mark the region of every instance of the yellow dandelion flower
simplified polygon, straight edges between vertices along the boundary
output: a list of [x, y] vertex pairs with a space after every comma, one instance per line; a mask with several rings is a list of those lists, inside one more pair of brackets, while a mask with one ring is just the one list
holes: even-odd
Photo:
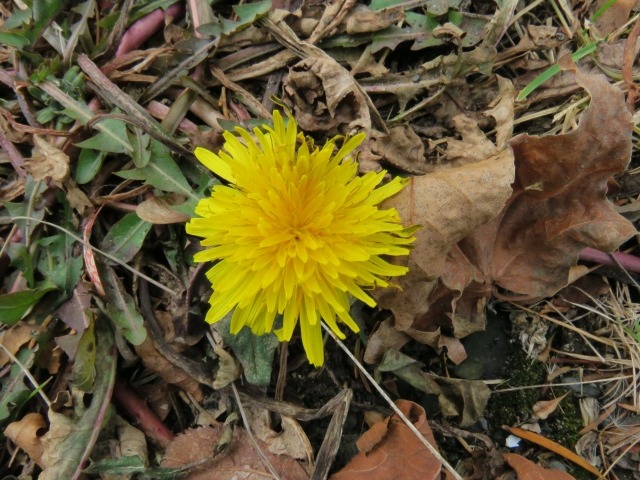
[[389, 286], [388, 278], [405, 274], [408, 268], [388, 263], [382, 256], [408, 255], [414, 229], [403, 228], [396, 209], [378, 209], [378, 203], [402, 190], [406, 182], [399, 177], [380, 187], [385, 172], [370, 172], [361, 177], [357, 176], [357, 163], [350, 155], [365, 138], [364, 133], [346, 138], [336, 152], [336, 138], [319, 148], [297, 131], [295, 120], [290, 116], [287, 125], [277, 110], [273, 115], [273, 127], [254, 128], [255, 139], [244, 129], [224, 133], [224, 150], [216, 154], [203, 148], [196, 148], [195, 155], [204, 165], [230, 183], [215, 186], [210, 197], [200, 200], [195, 210], [197, 217], [190, 220], [186, 227], [187, 233], [201, 237], [204, 249], [195, 255], [195, 262], [218, 262], [206, 273], [213, 289], [206, 321], [212, 323], [219, 321], [232, 310], [231, 333], [236, 334], [246, 325], [258, 336], [272, 331], [276, 317], [282, 314], [282, 327], [275, 331], [280, 341], [289, 341], [298, 322], [304, 347], [310, 362], [317, 367], [324, 363], [321, 318], [341, 338], [346, 338], [338, 326], [338, 319], [356, 333], [360, 330], [350, 314], [349, 294], [372, 307], [377, 304], [365, 289]]

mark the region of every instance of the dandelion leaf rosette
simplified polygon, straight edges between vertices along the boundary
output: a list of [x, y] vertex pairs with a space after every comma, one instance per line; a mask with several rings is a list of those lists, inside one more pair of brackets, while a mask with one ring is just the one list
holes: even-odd
[[390, 286], [389, 278], [404, 275], [408, 268], [390, 263], [382, 257], [408, 255], [415, 228], [404, 228], [395, 208], [379, 209], [378, 204], [401, 190], [407, 182], [398, 177], [383, 185], [384, 172], [370, 172], [362, 176], [357, 176], [357, 164], [352, 154], [365, 137], [363, 133], [342, 139], [335, 137], [320, 148], [299, 132], [294, 118], [289, 116], [287, 123], [277, 111], [273, 114], [273, 125], [253, 129], [253, 135], [241, 128], [225, 133], [223, 149], [217, 154], [202, 148], [195, 149], [195, 156], [207, 167], [230, 184], [214, 186], [210, 197], [200, 200], [195, 210], [196, 216], [187, 223], [186, 229], [188, 233], [202, 238], [203, 250], [194, 255], [197, 262], [215, 262], [207, 274], [213, 289], [206, 321], [213, 324], [233, 310], [230, 331], [235, 335], [246, 325], [257, 335], [272, 332], [277, 315], [282, 315], [282, 327], [274, 331], [281, 342], [290, 340], [297, 324], [310, 362], [318, 367], [324, 363], [321, 319], [342, 339], [339, 321], [357, 333], [359, 328], [349, 313], [349, 295], [371, 306], [377, 305], [366, 290]]

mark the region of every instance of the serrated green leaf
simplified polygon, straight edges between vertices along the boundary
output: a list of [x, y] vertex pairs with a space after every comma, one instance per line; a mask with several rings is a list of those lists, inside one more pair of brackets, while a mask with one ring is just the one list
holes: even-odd
[[35, 304], [47, 293], [57, 288], [54, 286], [46, 286], [33, 289], [25, 290], [8, 294], [0, 295], [0, 323], [9, 326], [13, 325], [22, 319]]
[[102, 242], [101, 248], [108, 253], [125, 262], [129, 262], [138, 252], [142, 246], [145, 238], [153, 224], [143, 221], [134, 213], [128, 213], [115, 224], [110, 229]]
[[133, 298], [126, 291], [122, 283], [112, 268], [105, 264], [99, 264], [99, 272], [102, 280], [106, 295], [107, 312], [112, 321], [125, 338], [134, 345], [139, 345], [143, 343], [147, 336], [147, 332], [144, 325], [144, 321], [137, 309]]
[[78, 254], [74, 256], [73, 248], [76, 242], [74, 239], [65, 234], [61, 233], [49, 237], [45, 237], [39, 240], [37, 244], [41, 247], [37, 267], [39, 272], [67, 294], [70, 295], [80, 279], [84, 264], [82, 256]]
[[97, 175], [101, 168], [105, 157], [106, 157], [106, 151], [101, 151], [93, 150], [85, 148], [79, 154], [75, 175], [76, 182], [81, 185], [88, 183]]
[[271, 333], [260, 336], [254, 334], [249, 327], [244, 327], [238, 334], [234, 335], [230, 333], [230, 325], [232, 313], [228, 313], [222, 320], [215, 324], [215, 328], [222, 337], [225, 344], [232, 349], [236, 357], [242, 364], [245, 376], [248, 382], [254, 385], [261, 386], [265, 386], [270, 383], [274, 354], [279, 342], [275, 334]]
[[[85, 148], [112, 153], [131, 153], [134, 149], [127, 138], [127, 131], [125, 123], [121, 120], [113, 118], [107, 118], [100, 123], [102, 130], [94, 136], [81, 142], [75, 144], [77, 147], [85, 149]], [[118, 138], [117, 142], [114, 141], [114, 136]]]
[[[71, 97], [50, 81], [43, 81], [36, 86], [52, 97], [64, 107], [64, 114], [85, 125], [94, 118], [94, 114], [89, 108], [87, 104], [82, 101], [79, 101]], [[131, 151], [132, 149], [125, 137], [120, 137], [117, 132], [110, 130], [104, 120], [95, 124], [94, 128], [103, 133], [114, 143], [122, 145], [127, 151]]]
[[149, 162], [145, 167], [124, 171], [117, 172], [115, 173], [123, 178], [137, 180], [142, 180], [158, 189], [168, 192], [178, 193], [185, 196], [198, 199], [198, 197], [193, 191], [176, 163], [171, 156], [169, 149], [155, 139], [151, 139], [150, 144], [151, 157]]
[[32, 16], [32, 12], [31, 8], [27, 8], [23, 10], [15, 9], [2, 25], [3, 29], [15, 29], [20, 28], [30, 23]]

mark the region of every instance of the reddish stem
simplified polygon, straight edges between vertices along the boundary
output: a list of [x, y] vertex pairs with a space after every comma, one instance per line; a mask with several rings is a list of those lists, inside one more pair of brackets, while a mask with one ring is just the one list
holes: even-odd
[[135, 50], [157, 32], [164, 24], [166, 17], [176, 18], [184, 14], [184, 6], [181, 4], [173, 4], [165, 10], [158, 8], [132, 24], [123, 35], [115, 55], [116, 58]]
[[121, 409], [129, 414], [146, 435], [162, 448], [166, 448], [174, 439], [174, 435], [161, 421], [140, 397], [125, 383], [118, 380], [115, 385], [113, 397]]
[[[640, 258], [630, 254], [618, 252], [610, 254], [591, 248], [586, 248], [579, 254], [579, 259], [583, 261], [596, 263], [604, 265], [614, 266], [618, 266], [618, 264], [625, 269], [636, 273], [640, 273]], [[612, 255], [615, 258], [611, 258]]]

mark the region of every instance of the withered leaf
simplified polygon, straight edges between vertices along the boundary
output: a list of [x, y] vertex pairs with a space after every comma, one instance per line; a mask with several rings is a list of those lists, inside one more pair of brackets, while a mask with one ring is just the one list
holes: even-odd
[[[453, 326], [456, 337], [484, 327], [482, 309], [490, 291], [485, 287], [482, 272], [472, 264], [464, 262], [466, 256], [452, 248], [481, 225], [495, 218], [511, 195], [514, 176], [514, 160], [512, 151], [506, 143], [512, 126], [514, 96], [512, 87], [508, 81], [501, 79], [499, 97], [487, 114], [496, 118], [497, 146], [487, 139], [475, 122], [463, 115], [455, 117], [454, 124], [463, 140], [448, 139], [448, 154], [453, 165], [440, 166], [435, 171], [419, 177], [412, 177], [408, 186], [385, 204], [396, 208], [406, 224], [417, 224], [423, 226], [416, 234], [415, 245], [408, 258], [409, 274], [398, 281], [402, 288], [377, 292], [380, 306], [394, 312], [396, 328], [423, 343], [439, 348], [440, 326]], [[471, 285], [474, 293], [466, 298], [460, 317], [466, 319], [467, 324], [456, 326], [456, 303], [466, 288]], [[460, 354], [456, 362], [465, 359]]]
[[516, 472], [518, 480], [575, 480], [573, 477], [565, 472], [559, 470], [547, 469], [517, 454], [505, 453], [503, 455], [506, 461]]
[[[441, 474], [441, 466], [439, 460], [435, 458], [417, 438], [413, 432], [395, 414], [372, 426], [356, 443], [360, 452], [340, 471], [331, 476], [331, 480], [386, 480], [392, 478], [398, 478], [398, 472], [402, 472], [402, 478], [406, 480], [432, 480], [439, 479]], [[406, 400], [399, 400], [395, 403], [430, 443], [435, 446], [437, 445], [427, 421], [424, 409], [417, 404]]]
[[430, 170], [425, 158], [425, 149], [422, 141], [409, 125], [401, 125], [391, 128], [389, 134], [376, 137], [371, 139], [367, 144], [373, 154], [381, 156], [382, 161], [413, 174], [422, 175]]
[[41, 436], [38, 434], [40, 430], [46, 429], [47, 424], [43, 416], [38, 413], [27, 413], [21, 420], [10, 423], [4, 430], [5, 436], [13, 442], [17, 446], [26, 452], [33, 461], [40, 466], [42, 466], [42, 457], [44, 449]]
[[613, 251], [636, 232], [632, 224], [617, 213], [607, 198], [607, 182], [615, 174], [624, 170], [630, 160], [632, 123], [621, 91], [608, 83], [604, 75], [590, 75], [582, 73], [573, 66], [572, 70], [578, 83], [588, 90], [592, 98], [591, 105], [582, 116], [578, 128], [569, 134], [539, 137], [522, 134], [510, 141], [516, 158], [516, 177], [513, 194], [498, 218], [474, 232], [461, 246], [468, 258], [483, 271], [487, 280], [511, 291], [534, 297], [552, 295], [569, 282], [570, 268], [577, 263], [579, 252], [587, 246], [605, 251]]
[[[253, 445], [246, 431], [239, 427], [233, 429], [233, 435], [229, 447], [212, 461], [204, 464], [185, 478], [188, 480], [229, 480], [240, 478], [251, 480], [262, 480], [271, 476]], [[162, 464], [163, 467], [178, 467], [211, 457], [213, 450], [220, 440], [224, 432], [224, 425], [216, 423], [210, 427], [191, 429], [180, 435], [167, 447]], [[261, 440], [255, 439], [262, 453], [280, 476], [289, 480], [308, 480], [308, 475], [300, 465], [293, 458], [282, 455], [275, 455], [269, 452], [266, 445]]]
[[342, 67], [332, 59], [318, 56], [312, 56], [292, 66], [284, 85], [286, 94], [293, 105], [296, 121], [302, 130], [311, 131], [327, 131], [336, 130], [346, 133], [356, 128], [360, 128], [369, 131], [371, 127], [371, 120], [366, 100], [362, 92], [358, 89], [352, 76]]
[[145, 366], [159, 375], [169, 384], [174, 384], [183, 390], [189, 393], [199, 400], [203, 398], [203, 394], [198, 382], [183, 371], [168, 361], [156, 348], [150, 337], [147, 337], [141, 345], [135, 346], [136, 352]]

